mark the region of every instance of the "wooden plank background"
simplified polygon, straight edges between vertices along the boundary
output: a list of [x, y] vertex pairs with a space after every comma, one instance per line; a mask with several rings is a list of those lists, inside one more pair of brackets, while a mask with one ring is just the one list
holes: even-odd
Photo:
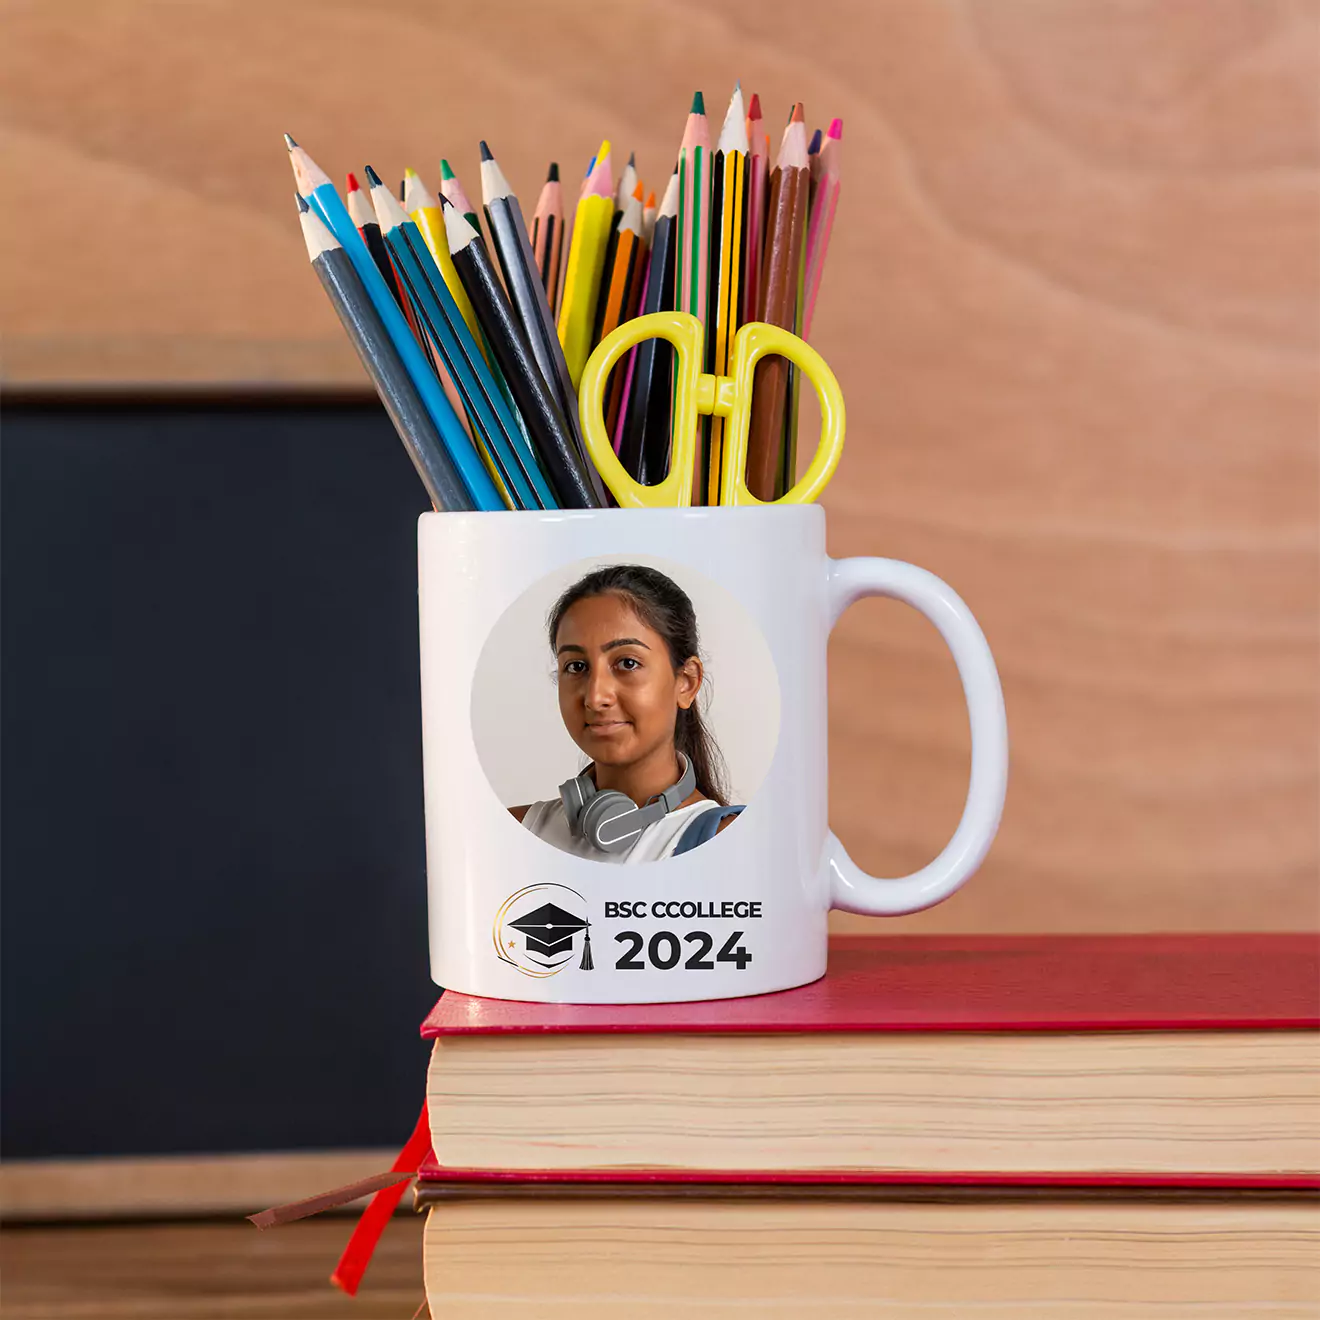
[[[303, 257], [280, 132], [290, 130], [332, 174], [372, 162], [389, 181], [412, 163], [434, 183], [442, 153], [476, 192], [476, 139], [487, 136], [529, 206], [552, 156], [573, 179], [606, 133], [659, 186], [671, 165], [692, 88], [702, 86], [717, 120], [734, 76], [761, 93], [772, 123], [800, 96], [813, 123], [846, 119], [846, 185], [817, 319], [817, 344], [840, 376], [850, 407], [849, 452], [828, 496], [831, 552], [907, 558], [947, 578], [977, 612], [1001, 664], [1014, 749], [1010, 796], [1001, 836], [983, 872], [956, 900], [894, 928], [981, 930], [1283, 929], [1317, 925], [1317, 267], [1320, 8], [1309, 0], [773, 0], [502, 4], [378, 0], [371, 6], [288, 0], [5, 2], [0, 50], [0, 160], [12, 191], [3, 219], [0, 307], [8, 384], [354, 384], [362, 375]], [[831, 648], [832, 821], [859, 863], [892, 874], [928, 861], [954, 827], [964, 789], [968, 741], [953, 668], [932, 629], [895, 605], [865, 604], [843, 619]]]

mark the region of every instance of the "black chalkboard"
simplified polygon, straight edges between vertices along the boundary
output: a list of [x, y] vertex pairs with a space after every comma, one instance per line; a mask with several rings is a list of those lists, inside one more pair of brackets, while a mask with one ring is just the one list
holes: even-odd
[[52, 399], [5, 403], [0, 441], [3, 704], [3, 1153], [7, 1158], [393, 1145], [407, 1138], [423, 1094], [426, 1051], [416, 1029], [437, 994], [427, 975], [416, 607], [416, 520], [427, 500], [379, 404], [367, 399]]

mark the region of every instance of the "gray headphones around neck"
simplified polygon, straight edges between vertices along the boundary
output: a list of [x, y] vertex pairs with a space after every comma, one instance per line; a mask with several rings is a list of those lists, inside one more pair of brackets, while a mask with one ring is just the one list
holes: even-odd
[[639, 807], [625, 794], [616, 790], [598, 791], [591, 774], [594, 766], [588, 766], [580, 775], [560, 785], [560, 794], [571, 833], [586, 839], [603, 852], [622, 852], [629, 848], [646, 828], [677, 808], [696, 789], [696, 775], [690, 759], [679, 753], [683, 773], [677, 783]]

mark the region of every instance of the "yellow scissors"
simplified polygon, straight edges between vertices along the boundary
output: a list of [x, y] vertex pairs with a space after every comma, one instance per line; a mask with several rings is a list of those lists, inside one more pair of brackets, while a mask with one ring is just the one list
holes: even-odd
[[[580, 415], [588, 454], [620, 507], [689, 507], [697, 455], [698, 414], [718, 415], [725, 419], [721, 464], [721, 505], [765, 504], [748, 490], [746, 479], [754, 372], [758, 360], [769, 355], [779, 355], [794, 363], [813, 384], [818, 394], [822, 425], [820, 442], [807, 472], [787, 493], [772, 503], [807, 503], [815, 500], [831, 478], [840, 458], [845, 433], [845, 407], [838, 381], [820, 354], [791, 332], [764, 323], [750, 322], [735, 333], [730, 356], [730, 375], [717, 377], [702, 372], [704, 334], [701, 321], [686, 312], [658, 312], [629, 320], [602, 339], [585, 366], [579, 389]], [[668, 476], [654, 486], [645, 486], [632, 479], [615, 455], [605, 422], [605, 391], [610, 372], [629, 349], [649, 338], [663, 338], [675, 347], [675, 394]]]

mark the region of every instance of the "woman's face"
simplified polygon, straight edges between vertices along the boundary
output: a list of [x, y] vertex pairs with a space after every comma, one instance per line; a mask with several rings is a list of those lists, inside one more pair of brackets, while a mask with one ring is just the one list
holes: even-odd
[[675, 672], [664, 639], [639, 619], [626, 599], [612, 593], [578, 600], [562, 617], [555, 640], [560, 711], [567, 731], [582, 751], [599, 765], [628, 766], [667, 745], [672, 747], [678, 709], [689, 708], [700, 690], [702, 663], [692, 656]]

